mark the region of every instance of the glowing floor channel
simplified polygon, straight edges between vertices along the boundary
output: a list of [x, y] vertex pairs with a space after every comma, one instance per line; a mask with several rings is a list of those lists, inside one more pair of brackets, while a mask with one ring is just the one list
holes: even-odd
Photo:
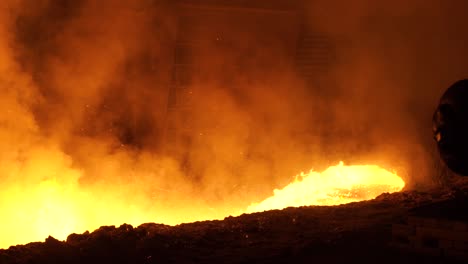
[[405, 185], [404, 181], [399, 176], [380, 167], [375, 165], [361, 165], [345, 166], [342, 161], [340, 164], [335, 166], [331, 166], [321, 173], [312, 171], [308, 173], [302, 173], [296, 177], [295, 181], [280, 190], [274, 190], [274, 195], [259, 203], [252, 203], [245, 212], [249, 213], [275, 209], [282, 209], [288, 207], [295, 207], [313, 205], [336, 205], [372, 199], [381, 194], [401, 191]]
[[[201, 207], [195, 205], [190, 208], [184, 208], [176, 212], [152, 209], [147, 211], [143, 206], [136, 204], [129, 204], [124, 201], [112, 196], [87, 192], [78, 186], [76, 182], [64, 182], [52, 179], [46, 180], [37, 185], [25, 187], [19, 183], [0, 193], [0, 215], [3, 221], [0, 230], [0, 248], [7, 248], [11, 245], [22, 244], [37, 241], [43, 241], [49, 234], [60, 240], [65, 240], [70, 233], [81, 233], [87, 230], [92, 231], [103, 225], [118, 225], [126, 223], [136, 226], [146, 222], [154, 222], [172, 225], [187, 222], [206, 220], [221, 219], [229, 215], [235, 216], [244, 213], [260, 212], [267, 210], [310, 205], [336, 205], [352, 202], [372, 199], [383, 193], [400, 191], [405, 185], [404, 181], [397, 175], [375, 165], [363, 165], [345, 166], [342, 162], [338, 165], [332, 166], [320, 173], [312, 171], [299, 174], [295, 180], [281, 190], [274, 190], [274, 195], [258, 203], [252, 203], [244, 210], [232, 208], [220, 208], [220, 210], [208, 211]], [[79, 174], [74, 176], [64, 178], [78, 178]], [[62, 173], [76, 173], [67, 171]]]

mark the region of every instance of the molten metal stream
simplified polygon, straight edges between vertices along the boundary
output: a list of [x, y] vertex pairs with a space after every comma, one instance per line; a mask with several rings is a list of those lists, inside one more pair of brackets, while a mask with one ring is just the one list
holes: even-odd
[[245, 212], [249, 213], [275, 209], [281, 209], [293, 206], [293, 207], [313, 205], [336, 205], [372, 199], [381, 194], [387, 192], [397, 192], [402, 190], [405, 185], [404, 181], [397, 175], [375, 165], [363, 165], [345, 166], [341, 161], [339, 165], [330, 167], [321, 173], [312, 171], [306, 174], [302, 173], [296, 177], [295, 181], [280, 190], [274, 190], [274, 195], [259, 203], [251, 204]]
[[[179, 213], [175, 212], [168, 213], [163, 210], [150, 210], [138, 204], [130, 204], [124, 199], [87, 192], [79, 187], [75, 181], [60, 181], [54, 178], [49, 178], [34, 186], [25, 188], [20, 182], [16, 185], [12, 185], [0, 193], [0, 215], [1, 219], [0, 232], [0, 248], [5, 248], [11, 245], [22, 244], [34, 241], [43, 241], [49, 234], [58, 239], [64, 240], [71, 232], [81, 233], [87, 230], [91, 231], [102, 225], [117, 225], [128, 223], [136, 226], [146, 222], [157, 222], [171, 225], [199, 220], [221, 219], [228, 214], [235, 215], [239, 214], [238, 210], [226, 208], [221, 212], [229, 212], [223, 216], [218, 213], [205, 210], [201, 213], [200, 208], [193, 208]], [[292, 206], [319, 205], [335, 205], [364, 200], [372, 199], [384, 192], [396, 192], [401, 190], [405, 184], [399, 176], [374, 165], [345, 166], [341, 163], [330, 167], [321, 173], [311, 171], [306, 174], [302, 173], [291, 183], [282, 189], [274, 191], [274, 195], [259, 203], [252, 203], [244, 212], [249, 213], [275, 209], [280, 209]], [[77, 172], [67, 171], [72, 174]]]

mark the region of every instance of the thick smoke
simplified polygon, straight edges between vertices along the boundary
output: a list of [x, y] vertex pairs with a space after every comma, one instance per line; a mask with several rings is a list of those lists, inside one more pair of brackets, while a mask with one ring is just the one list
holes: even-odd
[[[404, 174], [410, 186], [429, 183], [432, 165], [430, 118], [439, 96], [448, 85], [466, 74], [466, 34], [468, 30], [463, 21], [464, 1], [435, 1], [439, 5], [429, 5], [426, 0], [409, 3], [402, 1], [314, 1], [305, 8], [309, 26], [332, 39], [336, 52], [336, 59], [322, 86], [309, 87], [294, 69], [294, 53], [300, 22], [297, 16], [286, 13], [281, 15], [284, 22], [267, 27], [274, 20], [267, 14], [240, 19], [230, 14], [220, 15], [205, 23], [212, 26], [213, 36], [199, 33], [200, 43], [190, 56], [198, 65], [185, 92], [190, 103], [189, 109], [171, 113], [169, 87], [173, 84], [174, 44], [180, 37], [180, 17], [185, 17], [172, 1], [13, 0], [0, 3], [0, 82], [2, 110], [0, 114], [0, 214], [7, 220], [0, 234], [7, 234], [17, 219], [41, 219], [33, 210], [18, 212], [20, 206], [34, 206], [24, 192], [40, 203], [40, 192], [50, 190], [63, 200], [63, 208], [76, 208], [68, 213], [78, 220], [83, 214], [89, 223], [76, 223], [76, 230], [90, 225], [150, 221], [171, 223], [226, 216], [270, 195], [272, 189], [284, 186], [299, 172], [313, 167], [319, 170], [343, 160], [348, 163], [374, 163]], [[230, 32], [218, 26], [217, 19], [230, 26]], [[110, 221], [108, 215], [119, 216]]]
[[458, 79], [466, 78], [467, 72], [466, 50], [468, 27], [463, 18], [467, 5], [465, 1], [361, 1], [314, 1], [309, 5], [310, 25], [318, 30], [335, 37], [339, 61], [331, 74], [335, 87], [337, 96], [333, 99], [331, 110], [336, 115], [332, 127], [345, 130], [345, 146], [358, 152], [356, 157], [371, 161], [383, 154], [383, 163], [390, 162], [394, 168], [401, 167], [411, 187], [430, 184], [438, 172], [434, 166], [439, 162], [431, 136], [431, 116], [440, 96], [446, 88]]

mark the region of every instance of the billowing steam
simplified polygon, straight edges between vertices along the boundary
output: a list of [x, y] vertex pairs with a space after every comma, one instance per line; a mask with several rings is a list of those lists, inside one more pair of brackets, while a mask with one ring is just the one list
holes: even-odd
[[[0, 246], [30, 242], [17, 234], [35, 233], [37, 239], [47, 236], [50, 226], [61, 226], [64, 237], [70, 229], [80, 232], [106, 224], [161, 222], [172, 224], [188, 221], [218, 218], [239, 212], [252, 202], [267, 198], [273, 189], [284, 186], [300, 171], [306, 171], [313, 167], [319, 170], [343, 160], [350, 163], [373, 163], [405, 173], [410, 187], [429, 182], [432, 162], [430, 130], [431, 113], [442, 90], [455, 80], [466, 77], [468, 30], [464, 22], [465, 1], [437, 1], [437, 6], [420, 0], [409, 4], [405, 1], [315, 1], [306, 7], [309, 26], [332, 39], [336, 57], [331, 69], [323, 75], [324, 85], [309, 87], [294, 68], [294, 50], [299, 22], [293, 16], [259, 35], [251, 28], [271, 20], [255, 20], [220, 17], [230, 24], [232, 31], [226, 32], [210, 23], [219, 35], [192, 50], [191, 57], [198, 59], [198, 66], [186, 92], [191, 103], [188, 109], [171, 113], [169, 87], [173, 84], [174, 44], [180, 37], [180, 14], [173, 1], [3, 0], [0, 4], [0, 170], [0, 237], [17, 237], [19, 240], [0, 241]], [[67, 223], [50, 221], [50, 216], [70, 216]], [[51, 204], [38, 211], [38, 205]], [[294, 37], [284, 39], [281, 34]]]

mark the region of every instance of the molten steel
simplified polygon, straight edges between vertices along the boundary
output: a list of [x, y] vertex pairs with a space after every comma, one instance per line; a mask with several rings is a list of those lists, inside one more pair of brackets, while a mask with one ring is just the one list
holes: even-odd
[[[81, 233], [87, 230], [91, 231], [103, 225], [119, 225], [125, 223], [131, 224], [136, 226], [146, 222], [157, 222], [171, 225], [202, 220], [221, 219], [229, 214], [236, 215], [245, 212], [249, 213], [273, 209], [280, 209], [292, 206], [319, 205], [334, 205], [371, 199], [384, 192], [393, 192], [400, 191], [405, 185], [400, 177], [375, 165], [345, 166], [341, 163], [331, 167], [321, 173], [311, 171], [307, 174], [302, 173], [290, 184], [281, 190], [274, 190], [275, 195], [257, 204], [251, 204], [247, 210], [240, 211], [234, 208], [222, 208], [218, 210], [208, 211], [198, 206], [176, 210], [148, 208], [141, 204], [135, 204], [124, 198], [118, 196], [119, 190], [104, 190], [98, 193], [80, 187], [77, 181], [70, 180], [65, 181], [55, 177], [39, 180], [36, 185], [23, 185], [19, 182], [10, 186], [0, 193], [0, 216], [2, 220], [0, 228], [0, 248], [37, 241], [42, 241], [50, 235], [58, 239], [64, 240], [70, 234], [74, 232]], [[39, 175], [46, 175], [60, 169], [41, 164], [30, 172]], [[69, 170], [63, 170], [60, 172], [68, 175], [65, 179], [79, 179], [79, 171]], [[181, 201], [174, 207], [180, 207], [185, 202]]]
[[330, 167], [321, 173], [312, 171], [306, 174], [302, 173], [296, 177], [296, 180], [280, 190], [274, 190], [274, 195], [259, 203], [253, 203], [248, 207], [247, 212], [249, 213], [275, 209], [281, 209], [292, 206], [296, 207], [300, 206], [317, 205], [336, 205], [372, 199], [385, 192], [396, 192], [402, 190], [405, 185], [404, 181], [397, 175], [375, 165], [363, 165], [345, 166], [341, 161], [339, 165]]

